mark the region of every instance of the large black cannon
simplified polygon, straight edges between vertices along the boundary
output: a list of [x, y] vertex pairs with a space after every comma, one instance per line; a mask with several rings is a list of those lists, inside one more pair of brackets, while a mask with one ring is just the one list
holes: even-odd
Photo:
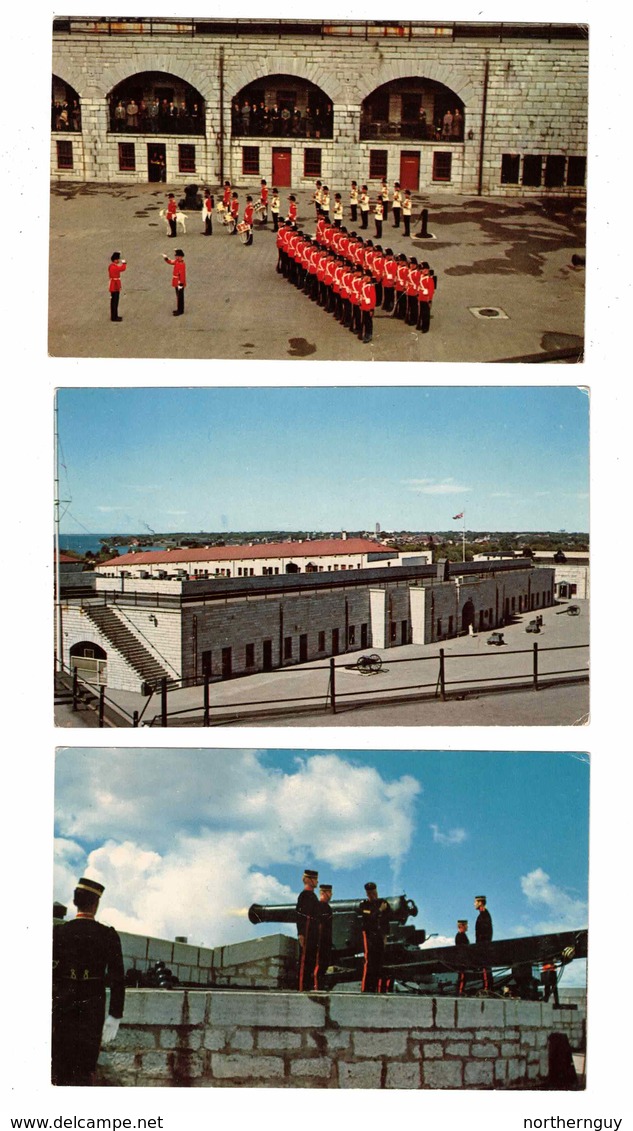
[[[361, 900], [330, 900], [330, 907], [333, 913], [332, 927], [333, 947], [333, 960], [336, 966], [341, 959], [354, 956], [362, 952], [363, 946], [360, 906]], [[404, 895], [385, 897], [384, 901], [389, 905], [390, 912], [389, 916], [390, 926], [388, 945], [415, 946], [425, 941], [426, 936], [425, 931], [406, 924], [408, 919], [419, 914], [416, 905]], [[254, 924], [269, 923], [296, 923], [296, 904], [272, 905], [253, 904], [248, 910], [249, 921]]]
[[[552, 962], [560, 969], [574, 959], [587, 957], [588, 933], [586, 929], [494, 941], [485, 945], [422, 947], [427, 933], [406, 922], [418, 914], [417, 906], [404, 895], [384, 898], [390, 909], [390, 921], [383, 972], [390, 977], [398, 990], [431, 994], [454, 994], [460, 972], [465, 974], [464, 993], [478, 993], [482, 986], [482, 971], [484, 967], [494, 970], [494, 992], [525, 998], [539, 998], [539, 982], [533, 968]], [[327, 978], [328, 989], [339, 983], [360, 981], [363, 961], [363, 946], [360, 907], [360, 900], [334, 900], [330, 903], [333, 913], [333, 944], [332, 963]], [[253, 904], [248, 913], [251, 923], [296, 923], [295, 904], [272, 906]]]

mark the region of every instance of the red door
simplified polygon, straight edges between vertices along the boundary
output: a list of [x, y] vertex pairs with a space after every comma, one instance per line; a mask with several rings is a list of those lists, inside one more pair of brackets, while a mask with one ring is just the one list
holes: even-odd
[[272, 155], [272, 182], [275, 187], [291, 187], [291, 148], [273, 148]]
[[407, 189], [418, 192], [419, 187], [420, 161], [420, 156], [418, 152], [413, 152], [401, 151], [400, 168], [400, 183], [402, 190]]

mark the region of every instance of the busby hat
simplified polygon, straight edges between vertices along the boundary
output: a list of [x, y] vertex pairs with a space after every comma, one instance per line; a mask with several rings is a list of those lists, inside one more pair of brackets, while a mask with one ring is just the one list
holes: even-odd
[[86, 891], [100, 898], [104, 890], [104, 885], [92, 879], [81, 877], [76, 886], [76, 890], [81, 890]]
[[118, 251], [114, 251], [111, 256], [111, 261], [114, 262], [121, 258], [121, 253]]

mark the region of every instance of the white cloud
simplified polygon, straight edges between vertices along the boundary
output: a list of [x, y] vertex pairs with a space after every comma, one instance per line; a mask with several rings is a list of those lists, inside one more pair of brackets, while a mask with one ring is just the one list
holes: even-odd
[[434, 843], [444, 846], [453, 846], [461, 844], [467, 839], [467, 831], [461, 828], [456, 828], [442, 832], [437, 824], [431, 824], [430, 827], [433, 833], [433, 839]]
[[365, 860], [387, 858], [395, 868], [409, 849], [413, 831], [413, 807], [421, 784], [409, 775], [388, 782], [375, 770], [333, 754], [299, 756], [291, 773], [267, 768], [264, 757], [253, 751], [209, 751], [119, 750], [113, 751], [63, 751], [58, 755], [56, 804], [59, 844], [55, 897], [69, 904], [79, 868], [106, 885], [99, 918], [120, 929], [170, 938], [184, 933], [192, 942], [216, 946], [245, 938], [245, 911], [252, 902], [287, 902], [297, 895], [275, 877], [275, 865], [296, 863], [298, 872], [310, 860], [336, 868], [352, 867]]
[[458, 483], [451, 477], [439, 482], [428, 478], [421, 478], [402, 481], [414, 492], [429, 495], [444, 495], [461, 494], [465, 492], [470, 492], [473, 488]]
[[570, 895], [552, 882], [549, 875], [540, 867], [521, 877], [521, 888], [531, 908], [544, 917], [531, 922], [530, 930], [540, 934], [582, 928], [587, 924], [587, 903]]

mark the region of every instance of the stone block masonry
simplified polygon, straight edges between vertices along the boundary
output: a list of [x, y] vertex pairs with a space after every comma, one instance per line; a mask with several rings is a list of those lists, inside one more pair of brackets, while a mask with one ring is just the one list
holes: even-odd
[[378, 996], [339, 992], [302, 994], [282, 991], [214, 990], [134, 990], [127, 993], [124, 1017], [116, 1043], [101, 1051], [98, 1082], [112, 1086], [436, 1089], [538, 1088], [548, 1075], [548, 1038], [553, 1032], [566, 1035], [574, 1051], [585, 1047], [585, 1011], [554, 1010], [550, 1004], [481, 999], [434, 998], [402, 994]]

